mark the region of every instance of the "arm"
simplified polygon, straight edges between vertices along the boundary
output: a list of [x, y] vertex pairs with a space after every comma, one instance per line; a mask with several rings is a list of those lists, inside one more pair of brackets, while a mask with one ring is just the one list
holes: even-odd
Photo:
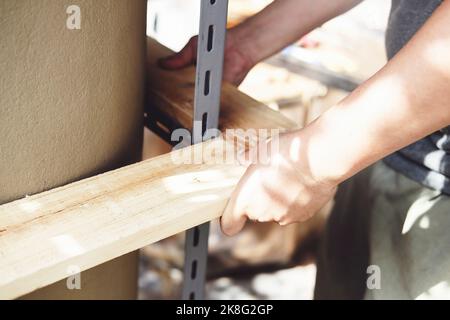
[[[227, 34], [224, 64], [224, 79], [234, 84], [239, 84], [245, 77], [248, 72], [255, 64], [272, 55], [330, 19], [350, 9], [362, 0], [276, 0], [260, 12], [237, 26], [229, 30]], [[193, 37], [180, 52], [161, 61], [161, 66], [170, 69], [178, 69], [193, 64], [196, 58], [197, 42], [197, 37]]]
[[[305, 158], [311, 165], [314, 175], [321, 175], [336, 182], [341, 182], [369, 165], [401, 148], [410, 144], [450, 124], [450, 1], [444, 1], [425, 25], [401, 51], [379, 72], [340, 103], [324, 114], [321, 118], [299, 134], [302, 140], [307, 141], [310, 146]], [[323, 158], [334, 159], [325, 164]]]
[[450, 1], [446, 0], [412, 39], [387, 65], [340, 103], [330, 109], [305, 129], [282, 136], [280, 143], [280, 151], [269, 166], [254, 165], [250, 166], [234, 193], [222, 218], [222, 229], [228, 234], [233, 234], [240, 230], [247, 217], [261, 221], [276, 221], [282, 224], [305, 220], [311, 216], [333, 196], [333, 192], [338, 184], [376, 161], [425, 136], [450, 124], [450, 22]]
[[269, 57], [300, 38], [327, 21], [347, 11], [362, 1], [360, 0], [340, 0], [336, 1], [322, 0], [276, 0], [260, 12], [229, 31], [235, 41], [239, 43], [243, 52], [246, 52], [250, 60], [255, 64]]

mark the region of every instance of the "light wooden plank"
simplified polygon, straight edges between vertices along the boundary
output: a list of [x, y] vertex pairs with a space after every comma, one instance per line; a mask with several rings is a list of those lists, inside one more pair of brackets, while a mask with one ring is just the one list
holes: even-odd
[[[122, 168], [7, 204], [0, 206], [0, 299], [12, 299], [67, 277], [71, 266], [85, 270], [122, 255], [220, 216], [231, 191], [244, 171], [242, 166], [208, 163], [179, 165], [172, 162], [172, 156], [202, 147], [199, 145]], [[216, 148], [220, 141], [209, 143], [218, 158], [222, 152], [223, 148]]]
[[[188, 67], [180, 70], [172, 71], [165, 70], [159, 67], [157, 63], [158, 59], [174, 53], [151, 38], [148, 38], [147, 43], [148, 52], [149, 80], [148, 101], [150, 101], [149, 114], [165, 125], [165, 126], [172, 130], [173, 125], [164, 121], [168, 118], [180, 127], [192, 129], [194, 92], [195, 78], [195, 67]], [[272, 109], [239, 91], [231, 84], [224, 82], [222, 88], [220, 115], [219, 126], [221, 130], [228, 129], [274, 129], [291, 129], [295, 127], [295, 123]]]

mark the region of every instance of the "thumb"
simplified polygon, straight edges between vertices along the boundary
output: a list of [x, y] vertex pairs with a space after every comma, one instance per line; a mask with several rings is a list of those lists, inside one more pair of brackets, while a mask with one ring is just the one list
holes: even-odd
[[165, 58], [160, 59], [158, 62], [161, 67], [167, 69], [179, 69], [185, 67], [194, 63], [196, 59], [197, 43], [197, 37], [192, 37], [189, 41], [181, 51]]

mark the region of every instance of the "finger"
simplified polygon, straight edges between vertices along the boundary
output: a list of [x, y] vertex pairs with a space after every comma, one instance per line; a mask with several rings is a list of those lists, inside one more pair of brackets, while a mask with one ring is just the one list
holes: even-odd
[[192, 38], [181, 51], [168, 57], [159, 60], [159, 65], [166, 69], [177, 69], [185, 67], [194, 63], [196, 56], [196, 52], [197, 38]]
[[235, 206], [236, 202], [236, 196], [234, 191], [232, 196], [229, 200], [223, 214], [220, 219], [220, 223], [221, 227], [223, 233], [229, 236], [232, 236], [236, 234], [241, 231], [245, 224], [247, 219], [247, 217], [244, 212], [240, 212], [236, 210]]
[[274, 221], [278, 222], [279, 219], [285, 215], [286, 211], [284, 205], [279, 203], [272, 198], [273, 192], [267, 192], [266, 188], [262, 185], [252, 192], [253, 196], [251, 201], [247, 206], [246, 212], [249, 219], [254, 220], [260, 222], [269, 222]]
[[246, 209], [249, 199], [248, 189], [248, 185], [251, 184], [254, 179], [254, 167], [249, 167], [246, 171], [243, 176], [238, 183], [229, 200], [223, 214], [221, 218], [221, 226], [223, 233], [230, 236], [234, 235], [240, 231], [244, 226], [247, 219], [247, 214]]

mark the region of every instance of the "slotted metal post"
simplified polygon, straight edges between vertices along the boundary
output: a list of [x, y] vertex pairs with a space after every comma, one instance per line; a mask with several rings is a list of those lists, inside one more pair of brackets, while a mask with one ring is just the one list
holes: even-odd
[[[201, 5], [198, 44], [196, 74], [194, 108], [194, 119], [192, 137], [193, 143], [203, 142], [205, 131], [218, 128], [220, 105], [220, 99], [225, 42], [228, 0], [201, 0]], [[205, 285], [208, 250], [209, 222], [186, 231], [185, 251], [184, 281], [182, 295], [182, 299], [188, 300], [202, 300], [205, 296]]]

